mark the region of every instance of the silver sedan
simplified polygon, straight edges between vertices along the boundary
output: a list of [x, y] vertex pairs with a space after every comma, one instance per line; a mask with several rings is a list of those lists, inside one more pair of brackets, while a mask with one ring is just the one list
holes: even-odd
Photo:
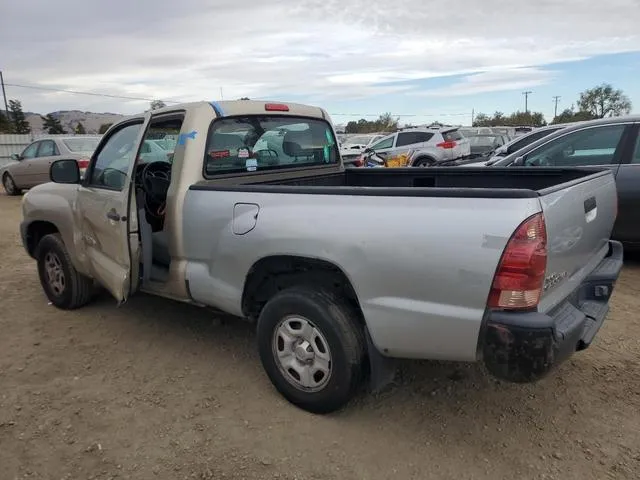
[[100, 136], [71, 136], [58, 135], [40, 138], [29, 145], [19, 154], [12, 154], [12, 162], [0, 168], [0, 177], [5, 190], [8, 195], [19, 195], [23, 189], [30, 188], [43, 183], [49, 182], [49, 169], [52, 162], [61, 158], [72, 158], [77, 160], [82, 174], [84, 174], [90, 158], [100, 139]]

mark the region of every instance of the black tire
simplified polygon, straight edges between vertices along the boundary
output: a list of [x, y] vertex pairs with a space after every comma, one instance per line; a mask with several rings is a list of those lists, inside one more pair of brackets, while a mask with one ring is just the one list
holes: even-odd
[[[76, 309], [85, 305], [91, 300], [93, 292], [93, 280], [77, 272], [72, 263], [67, 250], [59, 234], [50, 234], [43, 237], [37, 245], [35, 256], [37, 260], [38, 270], [41, 285], [49, 301], [58, 308], [67, 310]], [[59, 262], [59, 268], [63, 276], [63, 287], [56, 288], [50, 283], [47, 271], [47, 262]]]
[[6, 171], [2, 179], [3, 186], [7, 195], [12, 196], [16, 196], [22, 194], [21, 190], [16, 186], [14, 181], [11, 175]]
[[[319, 286], [313, 287], [301, 286], [289, 288], [278, 293], [267, 302], [258, 319], [257, 331], [259, 351], [263, 367], [274, 386], [289, 402], [312, 413], [328, 413], [339, 409], [349, 401], [356, 391], [363, 377], [363, 363], [365, 359], [365, 341], [363, 328], [358, 320], [358, 314], [352, 306], [335, 294]], [[314, 391], [306, 391], [299, 386], [294, 385], [281, 368], [276, 357], [274, 338], [278, 327], [289, 316], [299, 316], [308, 320], [325, 338], [330, 352], [330, 375], [322, 389]]]
[[413, 166], [416, 167], [430, 167], [436, 163], [435, 160], [429, 157], [421, 157], [417, 159], [414, 162]]

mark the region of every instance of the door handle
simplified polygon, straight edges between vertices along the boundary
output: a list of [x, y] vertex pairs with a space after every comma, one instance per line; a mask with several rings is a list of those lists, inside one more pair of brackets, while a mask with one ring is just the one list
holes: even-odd
[[126, 217], [122, 216], [121, 218], [120, 214], [114, 209], [109, 210], [106, 215], [110, 220], [117, 221], [126, 221]]

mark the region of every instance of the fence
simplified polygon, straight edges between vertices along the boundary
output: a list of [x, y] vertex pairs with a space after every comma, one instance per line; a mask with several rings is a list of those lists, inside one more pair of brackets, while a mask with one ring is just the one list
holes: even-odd
[[[59, 136], [57, 135], [52, 135], [41, 133], [43, 134], [0, 134], [0, 166], [4, 165], [9, 162], [12, 154], [17, 153], [21, 153], [29, 144], [38, 139], [45, 137], [49, 138]], [[94, 136], [99, 137], [102, 135], [89, 134], [85, 135], [78, 135], [81, 136]], [[69, 137], [68, 134], [63, 136]]]

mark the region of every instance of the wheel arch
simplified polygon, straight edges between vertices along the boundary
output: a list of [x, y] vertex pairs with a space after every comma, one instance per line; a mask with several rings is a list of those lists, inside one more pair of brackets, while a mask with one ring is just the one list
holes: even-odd
[[60, 233], [60, 230], [53, 222], [41, 220], [33, 220], [25, 227], [25, 247], [29, 255], [33, 258], [35, 258], [36, 249], [39, 243], [44, 236], [51, 234]]
[[351, 280], [343, 270], [333, 262], [327, 260], [309, 257], [292, 255], [272, 255], [260, 259], [253, 264], [246, 275], [242, 295], [242, 311], [244, 315], [251, 319], [255, 320], [268, 300], [279, 291], [291, 286], [306, 283], [316, 283], [340, 292], [356, 307], [363, 325], [364, 321], [362, 311], [356, 291]]

